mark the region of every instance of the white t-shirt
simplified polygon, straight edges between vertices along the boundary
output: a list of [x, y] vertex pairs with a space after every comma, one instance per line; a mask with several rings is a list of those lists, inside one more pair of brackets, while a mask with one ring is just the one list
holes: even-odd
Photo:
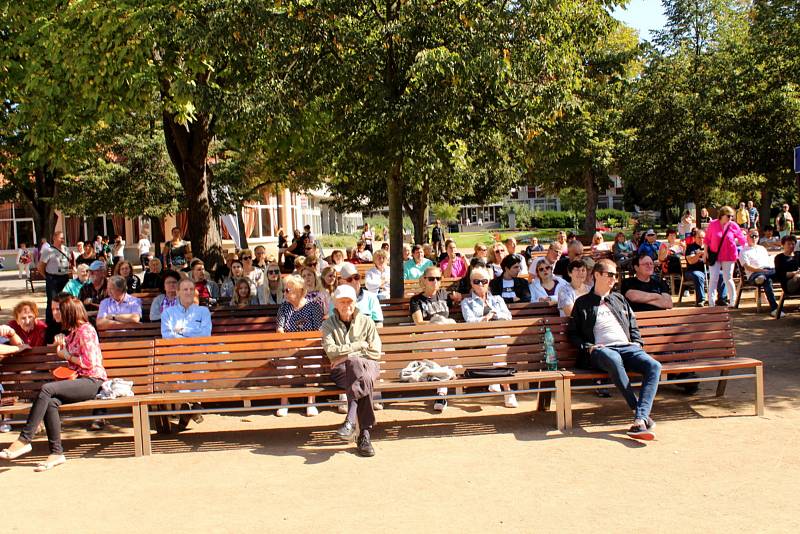
[[745, 247], [742, 252], [740, 257], [740, 261], [743, 266], [754, 265], [760, 268], [774, 268], [774, 257], [769, 254], [765, 247], [758, 245], [751, 247]]
[[516, 296], [514, 289], [514, 279], [510, 280], [502, 279], [502, 291], [501, 296], [505, 299], [509, 299], [513, 300]]
[[139, 240], [138, 244], [139, 256], [144, 255], [150, 252], [151, 243], [147, 237], [143, 237]]
[[619, 345], [626, 345], [630, 344], [627, 336], [623, 329], [605, 302], [602, 302], [598, 308], [596, 322], [593, 330], [595, 339], [595, 344], [608, 346]]

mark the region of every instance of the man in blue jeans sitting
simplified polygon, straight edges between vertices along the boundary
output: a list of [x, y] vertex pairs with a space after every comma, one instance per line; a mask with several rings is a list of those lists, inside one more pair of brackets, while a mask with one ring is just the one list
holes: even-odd
[[[651, 440], [655, 438], [654, 429], [655, 423], [650, 416], [651, 408], [658, 388], [661, 364], [646, 353], [642, 348], [642, 339], [631, 306], [621, 294], [612, 291], [618, 277], [616, 264], [608, 259], [600, 259], [593, 268], [594, 286], [592, 291], [578, 298], [574, 304], [569, 327], [570, 340], [579, 348], [578, 367], [597, 369], [607, 372], [634, 413], [634, 422], [626, 434], [636, 439]], [[638, 399], [634, 392], [627, 374], [628, 370], [642, 375], [642, 385]]]

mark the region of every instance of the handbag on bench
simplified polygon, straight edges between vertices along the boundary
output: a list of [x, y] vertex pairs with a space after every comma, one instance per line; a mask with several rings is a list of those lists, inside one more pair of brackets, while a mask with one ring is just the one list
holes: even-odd
[[464, 372], [463, 377], [469, 379], [500, 378], [514, 376], [516, 372], [515, 367], [486, 367], [484, 368], [467, 368]]

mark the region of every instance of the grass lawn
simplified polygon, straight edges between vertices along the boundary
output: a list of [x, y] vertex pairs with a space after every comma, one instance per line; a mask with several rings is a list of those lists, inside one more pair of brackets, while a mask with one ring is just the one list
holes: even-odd
[[[511, 236], [515, 237], [519, 243], [527, 243], [534, 235], [542, 242], [549, 242], [553, 240], [557, 232], [561, 230], [568, 232], [573, 229], [565, 228], [551, 228], [547, 229], [539, 229], [532, 231], [512, 231], [508, 230], [454, 233], [448, 234], [449, 238], [453, 239], [459, 249], [471, 248], [477, 243], [491, 244], [495, 240], [495, 236], [499, 234], [501, 240]], [[357, 237], [347, 234], [321, 235], [321, 241], [324, 249], [328, 252], [333, 249], [343, 249], [355, 246]], [[613, 241], [616, 232], [604, 233], [604, 240]]]

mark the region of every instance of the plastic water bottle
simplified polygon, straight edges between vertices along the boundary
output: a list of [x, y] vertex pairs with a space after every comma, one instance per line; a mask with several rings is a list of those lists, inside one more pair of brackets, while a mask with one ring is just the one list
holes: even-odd
[[547, 370], [554, 371], [558, 369], [558, 360], [554, 345], [554, 337], [549, 327], [546, 327], [544, 338], [545, 360]]

